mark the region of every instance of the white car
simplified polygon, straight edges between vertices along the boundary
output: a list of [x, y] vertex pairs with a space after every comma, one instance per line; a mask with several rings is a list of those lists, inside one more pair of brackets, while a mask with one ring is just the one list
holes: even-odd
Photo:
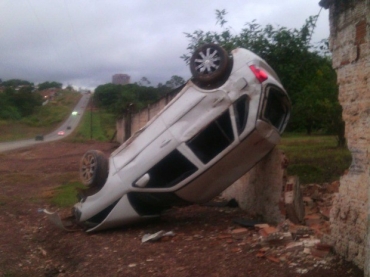
[[157, 217], [165, 210], [174, 206], [208, 202], [248, 171], [270, 151], [276, 146], [288, 121], [291, 105], [288, 96], [275, 72], [265, 61], [250, 51], [240, 48], [233, 50], [230, 55], [220, 46], [213, 44], [207, 44], [196, 50], [190, 61], [190, 68], [193, 76], [169, 104], [139, 131], [112, 153], [108, 161], [101, 152], [92, 150], [82, 156], [80, 173], [84, 183], [90, 187], [78, 197], [80, 201], [73, 208], [76, 221], [86, 226], [87, 231], [95, 231], [127, 224], [153, 217]]

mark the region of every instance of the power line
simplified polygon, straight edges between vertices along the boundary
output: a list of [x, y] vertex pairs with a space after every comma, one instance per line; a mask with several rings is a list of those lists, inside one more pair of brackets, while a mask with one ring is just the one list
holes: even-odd
[[321, 7], [317, 15], [314, 23], [312, 29], [311, 33], [309, 37], [309, 42], [310, 44], [315, 28], [316, 28], [316, 24], [319, 17], [321, 13], [322, 9], [322, 7]]
[[65, 0], [63, 1], [67, 12], [69, 22], [71, 29], [71, 33], [76, 45], [77, 45], [77, 49], [80, 57], [81, 63], [84, 64], [84, 60], [83, 58], [81, 49], [82, 49], [77, 39], [75, 28], [72, 21], [68, 7], [67, 3]]
[[[321, 13], [322, 9], [322, 6], [316, 16], [315, 20], [312, 26], [313, 26], [311, 32], [309, 36], [308, 44], [308, 49], [310, 49], [310, 47], [312, 36], [316, 27], [316, 24], [319, 17]], [[292, 77], [289, 82], [289, 86], [287, 87], [291, 87], [291, 86], [297, 77], [298, 74], [301, 70], [303, 66], [306, 61], [302, 60], [298, 68], [295, 72], [295, 73]]]
[[27, 0], [28, 4], [29, 4], [30, 8], [32, 11], [39, 24], [44, 32], [48, 40], [56, 55], [58, 55], [58, 53], [55, 46], [54, 45], [46, 29], [42, 23], [31, 3], [30, 0]]

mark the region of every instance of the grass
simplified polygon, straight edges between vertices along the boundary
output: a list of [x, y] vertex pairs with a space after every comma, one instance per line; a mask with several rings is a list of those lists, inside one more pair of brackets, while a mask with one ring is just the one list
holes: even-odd
[[84, 113], [81, 123], [72, 137], [71, 140], [77, 142], [81, 142], [93, 139], [99, 141], [110, 141], [115, 133], [115, 123], [116, 119], [113, 114], [104, 111], [96, 110], [91, 111], [89, 110]]
[[352, 157], [348, 149], [337, 147], [337, 142], [335, 136], [310, 136], [295, 134], [285, 134], [282, 139], [279, 148], [285, 152], [289, 160], [288, 173], [290, 175], [298, 175], [302, 184], [317, 183], [331, 182], [338, 179], [351, 164]]
[[37, 127], [29, 126], [19, 121], [2, 121], [1, 119], [0, 124], [0, 130], [1, 128], [0, 137], [0, 142], [16, 140], [31, 138], [35, 137], [37, 133], [38, 134], [42, 134], [47, 133], [52, 130], [52, 126]]
[[38, 108], [34, 114], [21, 120], [23, 123], [29, 126], [37, 127], [50, 126], [54, 126], [62, 122], [65, 118], [69, 116], [74, 107], [81, 97], [80, 93], [65, 91], [63, 91], [52, 101], [45, 105]]
[[72, 182], [64, 185], [62, 185], [58, 187], [53, 190], [53, 194], [50, 200], [51, 203], [56, 206], [61, 208], [74, 206], [73, 205], [77, 202], [76, 193], [77, 195], [77, 189], [81, 188], [85, 188], [84, 187], [81, 183], [77, 182]]

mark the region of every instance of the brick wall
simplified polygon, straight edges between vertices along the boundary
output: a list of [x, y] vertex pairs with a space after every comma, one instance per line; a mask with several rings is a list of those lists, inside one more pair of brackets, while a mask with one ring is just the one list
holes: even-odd
[[339, 86], [339, 100], [343, 108], [343, 116], [346, 126], [346, 136], [348, 147], [352, 154], [352, 163], [347, 173], [341, 177], [339, 192], [335, 197], [330, 216], [331, 226], [331, 235], [327, 238], [334, 246], [336, 252], [353, 262], [361, 268], [365, 268], [366, 276], [370, 276], [367, 268], [369, 259], [365, 258], [369, 249], [367, 240], [369, 213], [368, 196], [370, 185], [370, 95], [370, 49], [369, 39], [370, 5], [368, 0], [357, 0], [346, 6], [343, 1], [334, 1], [330, 6], [330, 45], [333, 57], [333, 66], [337, 72], [337, 79]]

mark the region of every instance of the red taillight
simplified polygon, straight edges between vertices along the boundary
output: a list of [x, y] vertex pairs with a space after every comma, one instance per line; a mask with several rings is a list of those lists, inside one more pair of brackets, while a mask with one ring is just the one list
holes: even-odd
[[251, 70], [260, 83], [261, 83], [266, 80], [268, 79], [268, 77], [267, 73], [262, 70], [258, 68], [253, 65], [249, 66]]

